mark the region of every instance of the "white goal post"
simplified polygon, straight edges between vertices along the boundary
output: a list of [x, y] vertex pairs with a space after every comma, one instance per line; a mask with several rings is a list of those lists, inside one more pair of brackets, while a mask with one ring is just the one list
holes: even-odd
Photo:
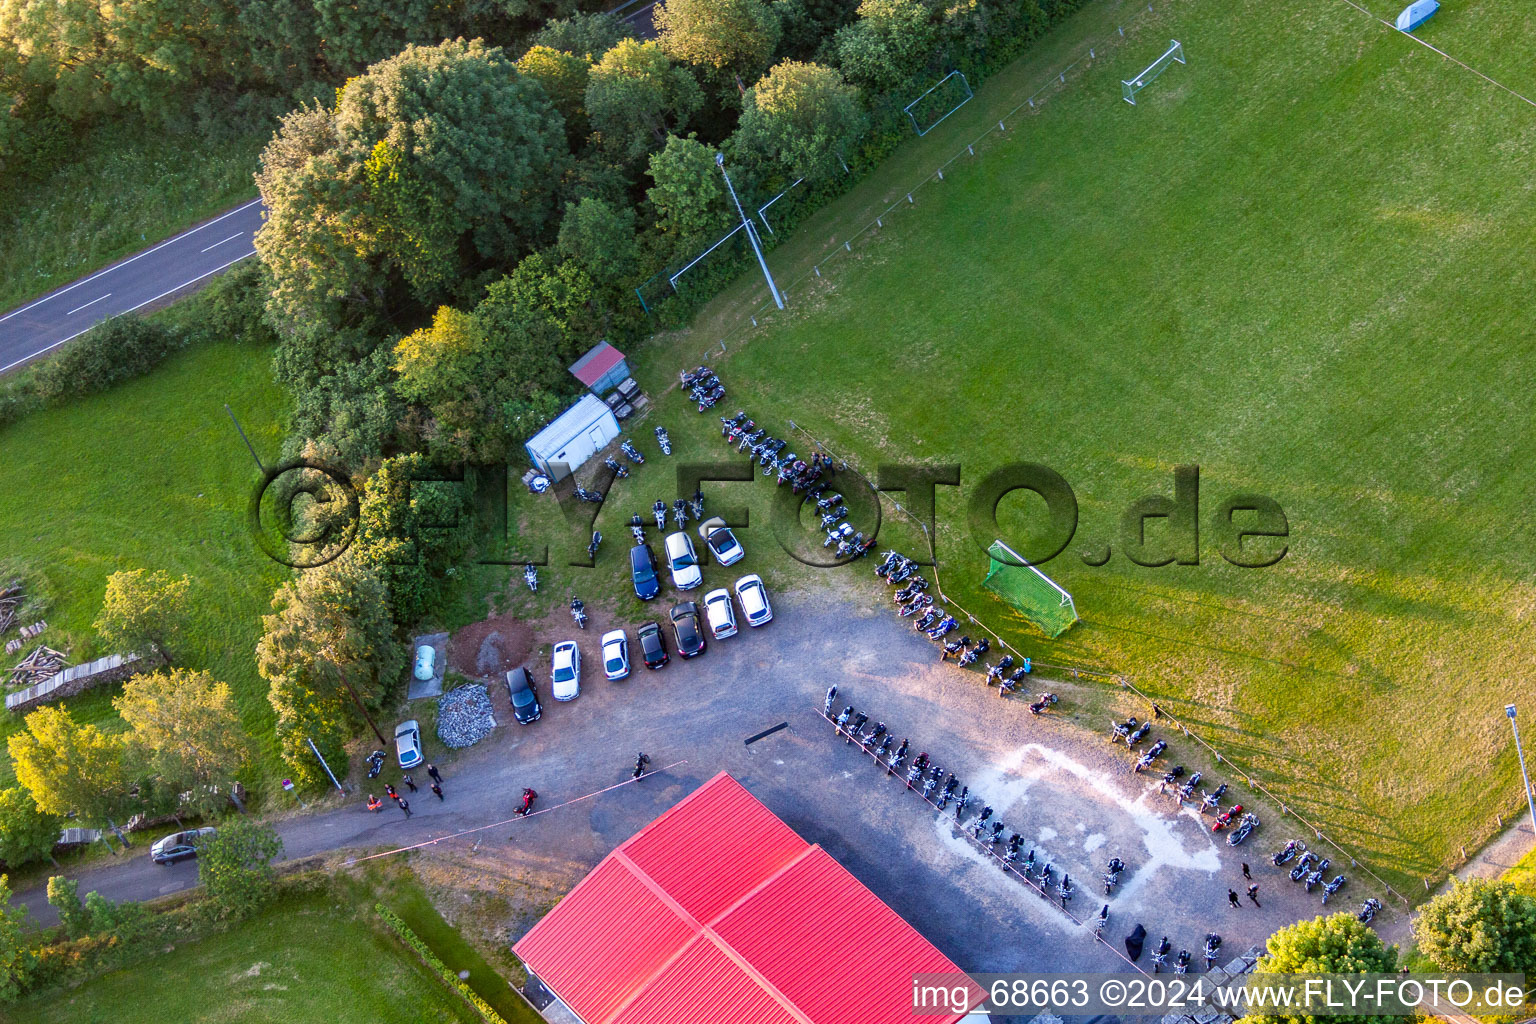
[[1138, 92], [1157, 78], [1160, 74], [1174, 63], [1185, 64], [1186, 62], [1181, 43], [1176, 40], [1172, 40], [1168, 49], [1155, 61], [1134, 78], [1122, 81], [1123, 100], [1132, 105], [1136, 105], [1135, 97]]

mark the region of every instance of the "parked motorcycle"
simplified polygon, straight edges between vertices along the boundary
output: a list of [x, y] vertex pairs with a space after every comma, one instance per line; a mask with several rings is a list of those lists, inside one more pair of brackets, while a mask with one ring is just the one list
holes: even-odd
[[830, 716], [831, 711], [838, 689], [836, 685], [832, 685], [828, 689], [825, 696], [823, 711], [823, 716]]
[[[957, 627], [957, 623], [953, 616], [946, 614], [937, 625], [926, 631], [926, 634], [930, 640], [938, 640]], [[976, 650], [972, 647], [971, 651]]]
[[1301, 841], [1293, 839], [1289, 841], [1283, 849], [1272, 856], [1272, 864], [1278, 867], [1283, 865], [1301, 853], [1306, 853], [1306, 847]]
[[1038, 694], [1038, 699], [1029, 705], [1030, 712], [1035, 715], [1040, 715], [1048, 708], [1058, 703], [1059, 698], [1056, 694], [1048, 692], [1042, 692]]
[[1381, 909], [1382, 905], [1378, 900], [1373, 897], [1367, 899], [1362, 903], [1361, 908], [1356, 917], [1363, 923], [1370, 924], [1373, 920], [1377, 912]]
[[1126, 740], [1128, 748], [1134, 748], [1138, 743], [1142, 741], [1151, 729], [1151, 721], [1146, 721], [1130, 733]]
[[1317, 859], [1316, 855], [1310, 852], [1303, 852], [1301, 857], [1289, 873], [1290, 879], [1294, 882], [1298, 882], [1305, 877]]
[[860, 712], [855, 718], [850, 726], [845, 732], [845, 743], [851, 745], [870, 717], [866, 713]]
[[951, 655], [960, 655], [969, 647], [972, 641], [968, 635], [963, 635], [958, 639], [944, 643], [941, 650], [941, 661], [947, 661]]
[[985, 637], [974, 646], [962, 652], [957, 662], [960, 667], [967, 667], [975, 662], [990, 649], [990, 639]]
[[1182, 948], [1175, 962], [1174, 973], [1181, 975], [1187, 973], [1190, 960], [1190, 955], [1187, 949]]
[[629, 459], [636, 464], [643, 464], [645, 461], [644, 457], [633, 444], [631, 441], [627, 439], [621, 443], [621, 450], [626, 456]]
[[1011, 655], [1005, 655], [986, 670], [986, 681], [988, 686], [1000, 681], [1004, 673], [1012, 667], [1014, 660]]
[[1197, 786], [1202, 777], [1202, 772], [1196, 771], [1178, 791], [1179, 804], [1192, 798], [1195, 787]]
[[604, 465], [615, 472], [617, 478], [626, 478], [629, 474], [628, 468], [618, 462], [613, 457], [609, 456], [604, 458]]
[[1171, 947], [1166, 936], [1163, 936], [1158, 946], [1154, 947], [1151, 956], [1154, 974], [1160, 973], [1161, 969], [1166, 965], [1167, 957]]
[[378, 777], [382, 770], [382, 768], [387, 756], [385, 752], [381, 750], [375, 750], [368, 756], [367, 761], [369, 768], [367, 774], [367, 778], [372, 779]]
[[1217, 958], [1222, 944], [1221, 935], [1214, 933], [1207, 933], [1203, 955], [1208, 972]]
[[1106, 895], [1110, 895], [1114, 887], [1118, 884], [1119, 878], [1125, 867], [1124, 861], [1117, 857], [1113, 857], [1108, 864], [1106, 872], [1103, 877], [1104, 891]]
[[1112, 744], [1124, 739], [1129, 746], [1129, 736], [1138, 726], [1138, 720], [1133, 716], [1120, 723], [1111, 722], [1112, 731], [1109, 739]]
[[1245, 813], [1241, 825], [1228, 836], [1227, 842], [1229, 846], [1235, 847], [1242, 844], [1252, 833], [1260, 823], [1259, 817], [1252, 813]]
[[1322, 902], [1325, 906], [1330, 897], [1339, 891], [1344, 885], [1346, 881], [1346, 877], [1342, 874], [1338, 874], [1324, 886], [1322, 894]]
[[585, 629], [587, 621], [587, 615], [584, 610], [584, 604], [579, 598], [572, 596], [570, 603], [570, 611], [574, 621], [580, 629]]
[[602, 503], [604, 499], [603, 494], [578, 486], [574, 490], [575, 495], [579, 500], [592, 503]]
[[657, 500], [652, 507], [652, 513], [655, 520], [658, 530], [664, 530], [667, 522], [667, 507], [665, 502], [661, 500]]
[[660, 426], [656, 426], [654, 432], [661, 450], [664, 455], [670, 456], [672, 452], [670, 440], [668, 433], [664, 427]]
[[1138, 774], [1152, 765], [1155, 760], [1163, 754], [1167, 747], [1166, 741], [1160, 739], [1154, 745], [1141, 755], [1133, 769], [1133, 773]]
[[594, 560], [602, 539], [601, 532], [594, 531], [588, 546], [587, 551], [590, 560]]
[[538, 584], [538, 575], [536, 567], [531, 563], [525, 564], [524, 577], [525, 583], [531, 591], [536, 591]]
[[1199, 810], [1201, 816], [1208, 810], [1219, 810], [1219, 802], [1228, 787], [1227, 783], [1223, 783], [1213, 792], [1203, 794]]
[[1233, 806], [1222, 812], [1217, 815], [1211, 830], [1214, 833], [1225, 829], [1236, 815], [1241, 815], [1243, 811], [1243, 805], [1239, 804], [1234, 804]]

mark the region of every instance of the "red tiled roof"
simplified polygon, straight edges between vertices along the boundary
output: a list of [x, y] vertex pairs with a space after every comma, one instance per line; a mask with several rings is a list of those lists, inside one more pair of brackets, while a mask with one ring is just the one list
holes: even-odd
[[[674, 1024], [692, 1019], [744, 1024], [941, 1024], [960, 1017], [913, 1014], [910, 984], [913, 974], [959, 972], [955, 965], [820, 848], [807, 843], [723, 771], [616, 849], [513, 948], [522, 961], [587, 1024]], [[857, 991], [849, 991], [848, 979], [858, 979]]]
[[607, 373], [625, 358], [624, 354], [603, 340], [586, 353], [568, 369], [585, 385], [592, 388]]

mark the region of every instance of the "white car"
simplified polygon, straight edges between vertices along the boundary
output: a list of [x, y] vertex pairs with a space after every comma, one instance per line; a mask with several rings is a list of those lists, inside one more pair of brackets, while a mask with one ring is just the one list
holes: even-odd
[[686, 591], [700, 586], [702, 582], [702, 572], [691, 540], [685, 532], [674, 532], [665, 538], [665, 555], [674, 585], [677, 589]]
[[574, 642], [566, 641], [555, 645], [552, 656], [551, 695], [558, 701], [569, 701], [579, 696], [581, 665], [580, 651]]
[[748, 625], [754, 627], [760, 626], [772, 620], [773, 615], [766, 589], [760, 577], [756, 574], [750, 574], [739, 578], [735, 585], [736, 594], [744, 616]]
[[421, 743], [419, 724], [417, 720], [409, 720], [398, 725], [395, 732], [398, 765], [403, 769], [408, 770], [421, 764], [424, 759]]
[[704, 599], [706, 616], [713, 636], [718, 640], [737, 634], [738, 630], [734, 611], [729, 592], [722, 588], [709, 592]]
[[604, 634], [601, 641], [601, 648], [605, 675], [608, 680], [618, 680], [627, 677], [631, 669], [628, 648], [627, 635], [623, 629], [617, 629]]
[[740, 560], [744, 555], [744, 549], [721, 517], [712, 517], [700, 525], [697, 532], [714, 557], [717, 564], [723, 567], [731, 565]]

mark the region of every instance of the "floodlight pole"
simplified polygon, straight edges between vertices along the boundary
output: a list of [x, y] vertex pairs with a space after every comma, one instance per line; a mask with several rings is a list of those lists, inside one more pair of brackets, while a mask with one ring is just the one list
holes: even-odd
[[1516, 706], [1512, 704], [1505, 707], [1506, 714], [1510, 720], [1517, 748], [1517, 754], [1521, 768], [1529, 807], [1532, 815], [1533, 831], [1536, 831], [1536, 798], [1533, 798], [1531, 786], [1525, 763], [1516, 721]]
[[768, 267], [758, 242], [756, 234], [741, 205], [723, 165], [723, 153], [716, 153], [716, 162], [721, 171], [739, 215], [748, 236], [777, 307], [781, 310], [785, 308], [784, 302]]

